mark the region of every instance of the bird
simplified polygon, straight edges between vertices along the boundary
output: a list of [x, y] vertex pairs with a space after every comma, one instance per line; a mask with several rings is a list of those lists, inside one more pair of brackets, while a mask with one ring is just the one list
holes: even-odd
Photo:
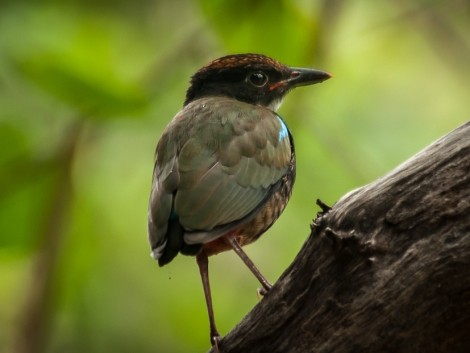
[[191, 77], [182, 110], [178, 112], [164, 130], [157, 144], [148, 212], [148, 234], [152, 257], [157, 260], [160, 267], [169, 263], [179, 254], [195, 256], [202, 282], [209, 319], [210, 342], [218, 348], [221, 338], [216, 326], [210, 288], [207, 257], [233, 249], [260, 282], [263, 296], [271, 289], [272, 285], [261, 273], [244, 251], [242, 247], [255, 241], [273, 225], [285, 208], [291, 196], [296, 174], [296, 159], [293, 137], [283, 118], [276, 112], [288, 92], [297, 87], [323, 82], [331, 77], [330, 73], [314, 69], [289, 67], [265, 55], [248, 53], [227, 55], [212, 61], [200, 69]]

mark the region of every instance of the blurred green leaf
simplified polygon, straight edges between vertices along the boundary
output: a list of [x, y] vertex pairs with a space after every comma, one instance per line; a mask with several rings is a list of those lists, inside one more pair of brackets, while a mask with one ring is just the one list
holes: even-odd
[[114, 78], [104, 72], [93, 72], [93, 67], [88, 67], [90, 71], [86, 74], [78, 72], [68, 65], [67, 59], [54, 54], [36, 56], [30, 57], [26, 60], [19, 62], [17, 67], [22, 74], [40, 87], [54, 96], [77, 109], [80, 116], [87, 118], [97, 118], [121, 116], [136, 114], [148, 105], [148, 98], [140, 87], [122, 83], [118, 84]]
[[136, 31], [122, 26], [113, 15], [105, 13], [101, 16], [65, 6], [61, 8], [45, 7], [36, 12], [24, 7], [24, 11], [12, 11], [19, 21], [25, 23], [24, 27], [15, 27], [14, 16], [6, 20], [0, 35], [0, 48], [4, 50], [3, 65], [12, 67], [21, 76], [25, 78], [42, 90], [77, 111], [77, 116], [84, 118], [102, 118], [123, 117], [131, 115], [138, 117], [142, 111], [148, 107], [150, 100], [149, 90], [145, 83], [145, 72], [149, 67], [149, 58], [144, 55], [147, 51], [140, 41], [136, 41]]
[[201, 6], [207, 19], [213, 26], [229, 52], [257, 52], [273, 55], [286, 62], [292, 62], [303, 63], [315, 44], [316, 30], [317, 23], [312, 14], [306, 12], [295, 2], [279, 0], [267, 1], [257, 1], [243, 0], [239, 1], [209, 0], [200, 0]]

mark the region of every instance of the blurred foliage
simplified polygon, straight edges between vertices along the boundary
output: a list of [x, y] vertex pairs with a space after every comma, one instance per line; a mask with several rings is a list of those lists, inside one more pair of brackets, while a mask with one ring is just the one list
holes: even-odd
[[[316, 197], [331, 204], [348, 191], [376, 179], [442, 135], [466, 121], [469, 117], [470, 77], [470, 7], [467, 1], [396, 1], [284, 0], [232, 1], [212, 0], [140, 1], [7, 1], [0, 4], [0, 352], [200, 352], [208, 349], [208, 326], [202, 290], [195, 259], [181, 256], [161, 270], [150, 257], [146, 236], [146, 216], [155, 144], [163, 129], [182, 104], [190, 75], [213, 58], [234, 52], [258, 52], [270, 55], [289, 65], [321, 68], [333, 73], [335, 78], [319, 86], [299, 89], [289, 95], [279, 112], [288, 122], [297, 144], [298, 176], [292, 201], [277, 224], [247, 251], [267, 277], [274, 281], [292, 261], [308, 235], [309, 224], [317, 211]], [[211, 276], [216, 317], [222, 333], [227, 333], [256, 303], [257, 282], [233, 253], [211, 258]]]

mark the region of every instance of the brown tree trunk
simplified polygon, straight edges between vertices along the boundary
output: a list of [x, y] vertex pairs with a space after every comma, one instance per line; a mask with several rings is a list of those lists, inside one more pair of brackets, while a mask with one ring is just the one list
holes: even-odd
[[311, 234], [296, 258], [267, 295], [260, 302], [221, 342], [219, 352], [281, 352], [285, 353], [330, 352], [470, 352], [470, 122], [467, 122], [377, 181], [349, 193], [341, 199], [329, 210], [323, 205], [324, 211], [318, 215], [312, 226]]

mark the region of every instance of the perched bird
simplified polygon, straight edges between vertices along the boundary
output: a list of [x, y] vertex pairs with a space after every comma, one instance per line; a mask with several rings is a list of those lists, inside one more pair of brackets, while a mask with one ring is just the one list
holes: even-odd
[[179, 253], [195, 256], [200, 270], [209, 317], [211, 344], [217, 344], [220, 337], [215, 324], [208, 275], [208, 257], [226, 250], [234, 250], [258, 279], [266, 293], [272, 286], [259, 271], [244, 252], [241, 247], [256, 240], [274, 223], [284, 209], [291, 195], [295, 177], [295, 155], [293, 139], [284, 121], [276, 112], [286, 94], [295, 87], [319, 83], [331, 77], [328, 73], [318, 70], [288, 67], [269, 57], [257, 54], [239, 54], [226, 56], [213, 61], [199, 70], [191, 79], [183, 108], [165, 129], [157, 146], [148, 216], [148, 234], [153, 256], [160, 266], [167, 264]]

